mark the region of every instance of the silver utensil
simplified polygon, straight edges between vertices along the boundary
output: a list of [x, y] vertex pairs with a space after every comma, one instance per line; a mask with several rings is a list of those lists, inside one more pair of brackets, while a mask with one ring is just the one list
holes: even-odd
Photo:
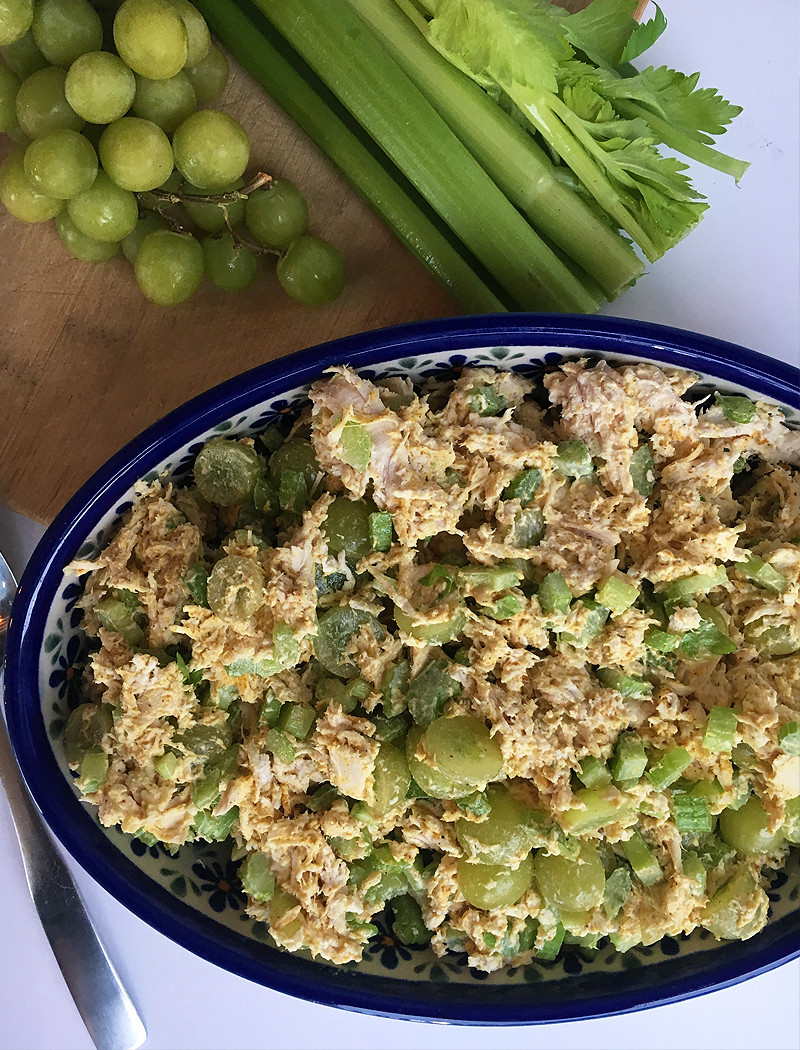
[[[146, 1030], [98, 936], [69, 871], [56, 849], [25, 785], [15, 759], [7, 732], [4, 717], [0, 717], [0, 777], [7, 796], [21, 852], [27, 883], [43, 927], [67, 985], [91, 1038], [98, 1050], [136, 1050], [146, 1040]], [[0, 676], [5, 647], [5, 636], [17, 583], [9, 567], [0, 553]]]

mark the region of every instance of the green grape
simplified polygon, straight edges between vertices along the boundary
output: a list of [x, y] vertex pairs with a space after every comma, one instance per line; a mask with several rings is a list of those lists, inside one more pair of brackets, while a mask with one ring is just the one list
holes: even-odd
[[336, 299], [344, 288], [345, 276], [343, 261], [337, 249], [324, 240], [308, 235], [303, 235], [292, 242], [284, 256], [278, 260], [276, 270], [279, 282], [288, 295], [305, 305], [322, 305]]
[[334, 555], [344, 551], [349, 558], [356, 560], [369, 554], [372, 548], [369, 530], [369, 521], [370, 507], [362, 501], [341, 496], [335, 498], [330, 505], [323, 527], [328, 543], [328, 548]]
[[93, 749], [101, 747], [104, 736], [113, 730], [112, 710], [110, 705], [91, 702], [81, 704], [70, 713], [64, 731], [63, 739], [65, 758], [70, 765], [78, 765], [87, 753]]
[[65, 85], [66, 98], [72, 108], [85, 120], [93, 124], [109, 124], [125, 115], [129, 110], [134, 99], [136, 84], [133, 72], [117, 55], [102, 51], [95, 51], [80, 56], [68, 70]]
[[252, 497], [256, 484], [262, 476], [262, 467], [257, 453], [253, 447], [231, 439], [219, 438], [207, 443], [197, 455], [194, 468], [194, 479], [201, 496], [209, 502], [222, 506], [233, 506], [244, 502]]
[[152, 122], [136, 117], [123, 117], [108, 126], [101, 136], [99, 147], [100, 160], [108, 176], [118, 185], [125, 189], [137, 192], [149, 191], [163, 184], [173, 170], [173, 157], [170, 142], [163, 130]]
[[33, 0], [0, 0], [0, 45], [6, 46], [15, 42], [24, 36], [32, 25], [34, 10]]
[[182, 69], [186, 63], [188, 48], [188, 36], [183, 20], [165, 0], [124, 0], [114, 19], [113, 34], [116, 47], [120, 57], [134, 72], [151, 79], [157, 80], [172, 77]]
[[313, 485], [321, 470], [311, 442], [302, 438], [291, 438], [284, 442], [271, 456], [269, 462], [270, 473], [278, 480], [283, 470], [293, 470], [303, 474], [309, 488]]
[[107, 261], [119, 254], [120, 246], [118, 242], [108, 242], [98, 241], [83, 234], [75, 225], [69, 216], [68, 212], [64, 210], [57, 215], [55, 221], [58, 235], [62, 243], [69, 253], [81, 261], [92, 263], [101, 263]]
[[195, 91], [198, 106], [206, 106], [221, 96], [225, 89], [229, 76], [229, 68], [227, 59], [223, 51], [213, 43], [207, 54], [198, 64], [191, 66], [186, 65], [185, 71], [191, 82]]
[[469, 793], [472, 789], [468, 784], [447, 776], [427, 762], [416, 757], [416, 750], [423, 733], [423, 727], [416, 725], [409, 730], [406, 740], [406, 755], [411, 776], [424, 794], [432, 798], [453, 799], [461, 797]]
[[20, 78], [13, 72], [4, 66], [0, 65], [0, 135], [18, 128], [16, 113], [16, 97], [21, 84]]
[[206, 237], [202, 243], [204, 257], [205, 273], [216, 287], [225, 292], [235, 292], [244, 290], [253, 284], [257, 275], [257, 258], [253, 252], [235, 242], [231, 234], [226, 231], [219, 235]]
[[478, 863], [508, 864], [530, 852], [534, 839], [533, 810], [517, 799], [502, 784], [490, 784], [485, 790], [491, 811], [484, 820], [477, 822], [462, 818], [455, 822], [456, 835], [467, 859]]
[[188, 117], [174, 133], [173, 140], [176, 167], [191, 184], [205, 190], [218, 191], [242, 176], [249, 162], [250, 146], [247, 133], [240, 123], [226, 113], [214, 110], [201, 110]]
[[158, 214], [150, 213], [138, 220], [133, 231], [124, 238], [121, 243], [122, 252], [127, 261], [133, 265], [142, 242], [147, 235], [158, 230], [169, 229], [166, 223]]
[[190, 80], [184, 71], [180, 71], [172, 77], [161, 80], [152, 80], [136, 75], [136, 92], [133, 103], [133, 112], [137, 116], [155, 123], [167, 134], [172, 134], [183, 121], [197, 109], [195, 92]]
[[186, 0], [166, 0], [169, 4], [181, 18], [187, 33], [187, 55], [185, 65], [191, 67], [195, 66], [206, 58], [211, 47], [211, 38], [208, 26], [204, 18], [195, 6]]
[[768, 817], [760, 798], [753, 794], [746, 803], [737, 810], [727, 808], [720, 813], [719, 826], [721, 836], [726, 843], [740, 853], [749, 854], [757, 854], [766, 853], [779, 848], [784, 840], [783, 829], [779, 826], [773, 833], [767, 830]]
[[138, 218], [138, 209], [135, 195], [114, 183], [104, 171], [100, 170], [92, 186], [87, 190], [68, 201], [67, 206], [70, 217], [78, 229], [86, 235], [100, 241], [119, 242], [134, 229]]
[[59, 213], [63, 207], [64, 202], [39, 193], [25, 171], [24, 161], [25, 149], [17, 148], [10, 153], [0, 169], [0, 201], [12, 216], [23, 221], [35, 223], [49, 220]]
[[49, 65], [48, 61], [41, 53], [36, 45], [32, 32], [30, 28], [23, 36], [8, 45], [0, 47], [0, 55], [7, 65], [22, 81], [35, 72]]
[[595, 846], [588, 842], [583, 842], [578, 857], [573, 859], [558, 855], [549, 855], [541, 851], [534, 857], [533, 868], [538, 887], [548, 905], [558, 911], [574, 912], [587, 910], [602, 904], [605, 886], [605, 872], [602, 861]]
[[410, 775], [408, 762], [403, 751], [388, 743], [382, 742], [375, 763], [373, 793], [374, 793], [373, 810], [381, 817], [402, 803], [410, 785]]
[[246, 206], [245, 221], [249, 230], [261, 244], [271, 249], [284, 250], [298, 237], [306, 231], [308, 220], [308, 210], [305, 198], [293, 183], [285, 179], [277, 179], [267, 187], [256, 190], [249, 195]]
[[532, 859], [528, 854], [516, 869], [494, 864], [470, 863], [464, 858], [459, 859], [457, 866], [457, 879], [459, 887], [469, 904], [479, 909], [490, 910], [512, 906], [517, 903], [530, 887], [532, 878]]
[[25, 155], [25, 170], [38, 191], [48, 196], [59, 199], [68, 199], [89, 189], [97, 176], [98, 162], [96, 153], [89, 141], [78, 132], [67, 129], [57, 129], [35, 140], [28, 146]]
[[[238, 199], [223, 203], [203, 203], [195, 201], [185, 201], [184, 206], [189, 217], [202, 229], [211, 233], [218, 233], [225, 229], [227, 220], [227, 226], [234, 227], [240, 225], [244, 218], [246, 199], [241, 197]], [[245, 181], [238, 179], [233, 183], [221, 189], [219, 193], [228, 193], [243, 186]], [[203, 195], [204, 191], [187, 184], [184, 188], [185, 193], [190, 194]]]
[[177, 195], [181, 193], [184, 182], [179, 172], [173, 170], [171, 174], [160, 187], [157, 187], [155, 191], [143, 193], [138, 195], [138, 200], [141, 207], [147, 210], [155, 210], [165, 207], [171, 207], [170, 202], [161, 201], [155, 192], [158, 192]]
[[146, 236], [141, 244], [135, 260], [134, 269], [137, 282], [144, 295], [156, 304], [165, 306], [176, 305], [185, 301], [198, 289], [203, 277], [203, 253], [199, 242], [190, 235], [167, 230], [152, 233]]
[[87, 0], [38, 0], [35, 8], [32, 29], [34, 40], [42, 54], [54, 65], [68, 68], [80, 55], [102, 49], [103, 40], [102, 25], [98, 14]]
[[216, 615], [228, 621], [243, 621], [253, 616], [263, 603], [264, 597], [264, 579], [260, 568], [252, 558], [235, 555], [227, 555], [216, 563], [209, 577], [207, 591], [209, 606]]
[[435, 719], [425, 730], [423, 745], [437, 768], [448, 776], [465, 781], [477, 787], [481, 787], [501, 773], [503, 766], [503, 755], [499, 743], [491, 737], [489, 729], [476, 718], [461, 715], [452, 718], [442, 717]]
[[22, 83], [17, 94], [16, 105], [17, 120], [23, 133], [32, 140], [60, 127], [78, 131], [83, 127], [84, 121], [72, 108], [66, 99], [65, 88], [66, 72], [59, 68], [50, 66], [34, 73]]

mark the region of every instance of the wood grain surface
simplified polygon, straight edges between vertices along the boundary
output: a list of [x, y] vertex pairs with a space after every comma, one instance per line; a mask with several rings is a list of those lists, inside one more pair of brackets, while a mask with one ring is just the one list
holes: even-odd
[[[232, 63], [232, 76], [220, 106], [240, 119], [252, 138], [252, 168], [294, 180], [308, 197], [311, 232], [331, 240], [344, 255], [348, 276], [346, 290], [334, 304], [314, 309], [302, 307], [285, 297], [268, 265], [254, 287], [234, 297], [217, 291], [207, 282], [188, 303], [167, 310], [147, 302], [138, 291], [130, 268], [122, 258], [95, 267], [71, 258], [60, 244], [53, 223], [28, 225], [0, 213], [0, 400], [4, 422], [0, 435], [0, 502], [39, 521], [48, 522], [80, 485], [126, 442], [178, 404], [228, 378], [268, 360], [332, 338], [388, 325], [460, 313], [455, 303], [352, 190], [332, 165], [250, 78]], [[0, 142], [0, 162], [13, 146], [5, 137]], [[562, 0], [564, 7], [581, 7], [587, 0]]]

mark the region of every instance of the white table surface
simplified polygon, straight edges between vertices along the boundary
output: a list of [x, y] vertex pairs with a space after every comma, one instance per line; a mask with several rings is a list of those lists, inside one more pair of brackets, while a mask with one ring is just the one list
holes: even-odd
[[[700, 4], [695, 0], [661, 0], [670, 25], [650, 58], [688, 73], [702, 70], [701, 84], [715, 86], [745, 110], [721, 140], [727, 151], [752, 163], [738, 187], [729, 178], [704, 170], [694, 180], [712, 204], [701, 225], [606, 313], [669, 324], [714, 335], [797, 364], [800, 274], [798, 267], [798, 12], [795, 0], [725, 0], [725, 4]], [[80, 888], [148, 1027], [147, 1048], [343, 1048], [442, 1048], [583, 1048], [775, 1050], [800, 1047], [800, 963], [795, 962], [732, 988], [677, 1004], [615, 1018], [540, 1027], [493, 1029], [429, 1025], [369, 1017], [305, 1003], [237, 978], [194, 956], [145, 925], [70, 861]], [[5, 799], [0, 801], [0, 1048], [17, 1050], [91, 1048], [91, 1043], [59, 974], [27, 892]], [[0, 507], [0, 545], [18, 573], [43, 531], [41, 527]]]

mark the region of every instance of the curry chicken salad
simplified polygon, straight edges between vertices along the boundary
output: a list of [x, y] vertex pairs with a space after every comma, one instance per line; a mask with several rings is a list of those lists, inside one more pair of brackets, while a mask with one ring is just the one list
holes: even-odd
[[188, 841], [229, 839], [251, 915], [266, 922], [276, 944], [341, 964], [359, 960], [382, 911], [399, 941], [465, 954], [469, 965], [484, 971], [557, 955], [563, 942], [591, 951], [610, 940], [619, 951], [704, 927], [719, 939], [749, 939], [767, 923], [767, 884], [800, 836], [800, 437], [775, 406], [732, 395], [693, 396], [694, 374], [643, 363], [616, 366], [577, 358], [552, 368], [536, 383], [518, 374], [473, 367], [417, 390], [404, 378], [369, 381], [344, 365], [325, 372], [290, 428], [271, 427], [256, 436], [214, 438], [196, 456], [191, 483], [140, 483], [136, 502], [98, 558], [69, 566], [85, 583], [82, 604], [89, 643], [83, 701], [67, 720], [64, 748], [84, 800], [97, 807], [101, 822], [173, 851]]

